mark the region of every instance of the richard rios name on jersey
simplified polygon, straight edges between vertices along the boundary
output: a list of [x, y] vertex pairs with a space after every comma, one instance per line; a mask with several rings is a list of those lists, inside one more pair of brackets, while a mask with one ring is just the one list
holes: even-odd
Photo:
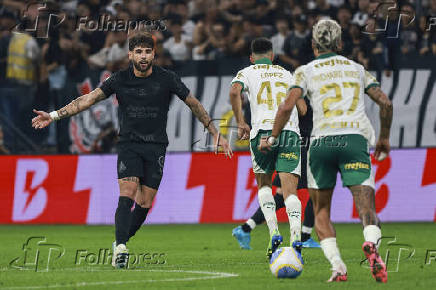
[[[232, 83], [240, 83], [243, 87], [243, 93], [247, 94], [250, 104], [252, 129], [250, 133], [250, 139], [255, 138], [259, 130], [272, 130], [275, 116], [279, 106], [286, 98], [288, 89], [292, 80], [292, 76], [290, 72], [278, 65], [272, 65], [270, 61], [266, 59], [262, 59], [255, 64], [247, 67], [237, 73], [236, 77], [233, 78]], [[299, 134], [298, 119], [297, 109], [295, 107], [288, 122], [283, 129], [293, 131]]]
[[313, 127], [312, 136], [316, 138], [323, 136], [346, 134], [359, 134], [364, 136], [368, 140], [370, 144], [374, 144], [375, 140], [375, 134], [372, 126], [365, 112], [364, 92], [372, 86], [379, 86], [377, 80], [360, 65], [344, 57], [332, 53], [319, 56], [318, 58], [306, 65], [299, 67], [295, 72], [293, 87], [300, 87], [303, 91], [303, 95], [307, 95], [313, 109]]

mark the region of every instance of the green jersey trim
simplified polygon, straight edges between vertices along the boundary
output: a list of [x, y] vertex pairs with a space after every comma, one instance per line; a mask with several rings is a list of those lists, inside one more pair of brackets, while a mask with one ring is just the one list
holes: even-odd
[[365, 89], [365, 93], [368, 92], [366, 91], [372, 87], [378, 87], [381, 85], [378, 83], [372, 83], [366, 87]]
[[318, 59], [322, 59], [334, 56], [338, 55], [337, 54], [332, 52], [330, 53], [326, 53], [322, 54], [315, 58]]
[[244, 87], [245, 87], [243, 82], [236, 80], [238, 81], [233, 81], [232, 84], [234, 83], [238, 83], [242, 85], [241, 93], [244, 89]]
[[272, 65], [272, 61], [268, 58], [262, 58], [257, 60], [256, 59], [255, 64], [267, 64]]

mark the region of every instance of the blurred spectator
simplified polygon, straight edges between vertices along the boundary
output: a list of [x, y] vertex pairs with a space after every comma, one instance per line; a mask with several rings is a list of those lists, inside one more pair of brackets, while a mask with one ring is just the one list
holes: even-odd
[[259, 24], [265, 26], [269, 26], [271, 27], [271, 29], [274, 24], [274, 14], [272, 10], [270, 9], [269, 4], [267, 0], [256, 0], [256, 3], [254, 11], [252, 15], [254, 21]]
[[351, 36], [349, 32], [349, 28], [351, 21], [352, 14], [350, 9], [349, 6], [344, 5], [340, 7], [339, 8], [337, 14], [337, 19], [342, 29], [342, 49], [341, 54], [347, 57], [347, 56], [351, 55], [353, 47]]
[[284, 44], [284, 54], [280, 58], [281, 61], [291, 66], [292, 69], [294, 70], [299, 66], [306, 63], [310, 56], [309, 50], [311, 47], [310, 30], [306, 27], [307, 21], [307, 17], [304, 15], [300, 15], [295, 18], [293, 22], [294, 28], [286, 38]]
[[416, 21], [412, 18], [415, 17], [415, 12], [413, 6], [409, 4], [404, 4], [401, 8], [402, 14], [400, 26], [401, 26], [400, 38], [401, 40], [401, 53], [405, 55], [409, 54], [417, 52], [416, 51], [418, 39], [418, 31], [416, 25]]
[[361, 57], [362, 63], [367, 69], [371, 69], [381, 71], [385, 69], [385, 61], [384, 57], [385, 47], [384, 38], [382, 34], [377, 34], [375, 28], [376, 30], [376, 20], [373, 18], [369, 18], [367, 24], [367, 34], [362, 34], [363, 40], [360, 46], [361, 52]]
[[338, 8], [343, 5], [344, 5], [345, 1], [343, 0], [327, 0], [328, 4], [329, 4], [333, 6]]
[[272, 36], [271, 40], [273, 48], [273, 52], [276, 56], [283, 55], [284, 53], [284, 45], [285, 39], [288, 35], [290, 33], [289, 24], [286, 18], [277, 18], [275, 22], [275, 27], [277, 31], [277, 33], [276, 34]]
[[360, 27], [365, 26], [368, 18], [368, 13], [370, 5], [370, 0], [358, 0], [358, 5], [359, 11], [358, 11], [353, 15], [352, 22], [360, 26]]
[[243, 11], [241, 8], [240, 1], [236, 0], [222, 0], [220, 3], [219, 7], [220, 15], [223, 19], [229, 23], [242, 22], [243, 18]]
[[169, 39], [164, 42], [163, 46], [170, 54], [173, 60], [179, 61], [183, 61], [187, 60], [191, 58], [191, 45], [192, 39], [187, 35], [183, 33], [182, 26], [182, 20], [179, 18], [175, 18], [171, 20], [170, 29], [172, 35]]
[[[18, 144], [14, 144], [19, 141], [15, 139], [16, 134], [13, 134], [10, 127], [13, 126], [25, 133], [31, 133], [29, 126], [32, 116], [31, 110], [35, 95], [38, 74], [37, 73], [40, 51], [36, 39], [27, 33], [21, 33], [15, 32], [11, 33], [5, 32], [4, 38], [10, 38], [7, 46], [6, 69], [6, 77], [1, 89], [1, 111], [3, 116], [9, 121], [10, 125], [5, 126], [5, 143], [7, 147], [12, 149], [18, 148]], [[8, 39], [3, 39], [2, 44], [4, 50]]]
[[195, 47], [195, 59], [219, 59], [224, 57], [228, 55], [227, 49], [226, 28], [225, 24], [222, 22], [218, 22], [212, 25], [210, 33], [208, 38], [199, 46]]
[[[319, 17], [325, 16], [329, 17], [333, 19], [335, 18], [337, 13], [336, 14], [337, 9], [333, 6], [328, 3], [327, 0], [316, 0], [316, 4], [315, 9], [312, 10], [311, 13], [315, 14]], [[365, 0], [368, 1], [370, 0]]]
[[97, 29], [90, 29], [93, 27], [90, 27], [91, 20], [98, 21], [98, 14], [96, 19], [89, 3], [86, 1], [81, 0], [78, 4], [77, 9], [77, 15], [78, 23], [87, 23], [87, 25], [80, 26], [79, 33], [80, 42], [81, 42], [84, 48], [85, 52], [83, 56], [86, 58], [88, 55], [92, 55], [98, 52], [104, 47], [105, 41], [106, 36], [104, 32]]
[[114, 126], [112, 122], [109, 122], [103, 126], [102, 130], [94, 142], [91, 148], [91, 153], [116, 153], [116, 146], [118, 133]]
[[427, 55], [431, 54], [432, 50], [431, 49], [431, 36], [430, 31], [427, 30], [427, 17], [422, 15], [419, 19], [419, 24], [418, 41], [417, 48], [420, 55]]
[[356, 12], [358, 12], [359, 9], [358, 0], [347, 0], [346, 3], [350, 8], [352, 13], [353, 16]]

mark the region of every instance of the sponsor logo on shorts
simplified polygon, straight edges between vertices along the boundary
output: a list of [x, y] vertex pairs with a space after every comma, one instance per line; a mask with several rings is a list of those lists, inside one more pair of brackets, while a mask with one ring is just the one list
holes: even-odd
[[299, 159], [297, 154], [296, 154], [292, 152], [288, 153], [282, 153], [278, 156], [281, 158], [287, 159], [290, 160], [292, 159], [297, 160]]
[[345, 164], [344, 168], [347, 170], [351, 170], [366, 169], [370, 169], [370, 165], [366, 163], [359, 162], [355, 162], [353, 163], [349, 163]]

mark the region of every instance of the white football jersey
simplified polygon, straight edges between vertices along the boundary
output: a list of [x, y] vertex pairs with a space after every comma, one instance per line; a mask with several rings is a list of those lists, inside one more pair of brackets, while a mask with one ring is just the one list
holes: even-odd
[[293, 87], [300, 87], [303, 91], [303, 95], [307, 95], [313, 109], [313, 124], [312, 137], [316, 138], [323, 136], [350, 134], [359, 134], [364, 136], [372, 146], [375, 142], [375, 135], [374, 130], [365, 112], [364, 96], [365, 91], [371, 87], [380, 85], [376, 79], [359, 64], [342, 56], [331, 53], [322, 55], [306, 65], [300, 67], [295, 71]]
[[[272, 130], [276, 113], [280, 104], [286, 99], [287, 95], [288, 89], [292, 81], [292, 74], [287, 70], [278, 65], [272, 65], [270, 61], [266, 59], [262, 59], [238, 72], [235, 78], [232, 80], [232, 84], [236, 82], [240, 83], [243, 87], [243, 91], [247, 94], [249, 99], [251, 112], [251, 122], [252, 128], [250, 134], [250, 139], [254, 139], [260, 129], [267, 130]], [[299, 134], [298, 116], [297, 109], [294, 108], [289, 120], [283, 129], [293, 131]]]

